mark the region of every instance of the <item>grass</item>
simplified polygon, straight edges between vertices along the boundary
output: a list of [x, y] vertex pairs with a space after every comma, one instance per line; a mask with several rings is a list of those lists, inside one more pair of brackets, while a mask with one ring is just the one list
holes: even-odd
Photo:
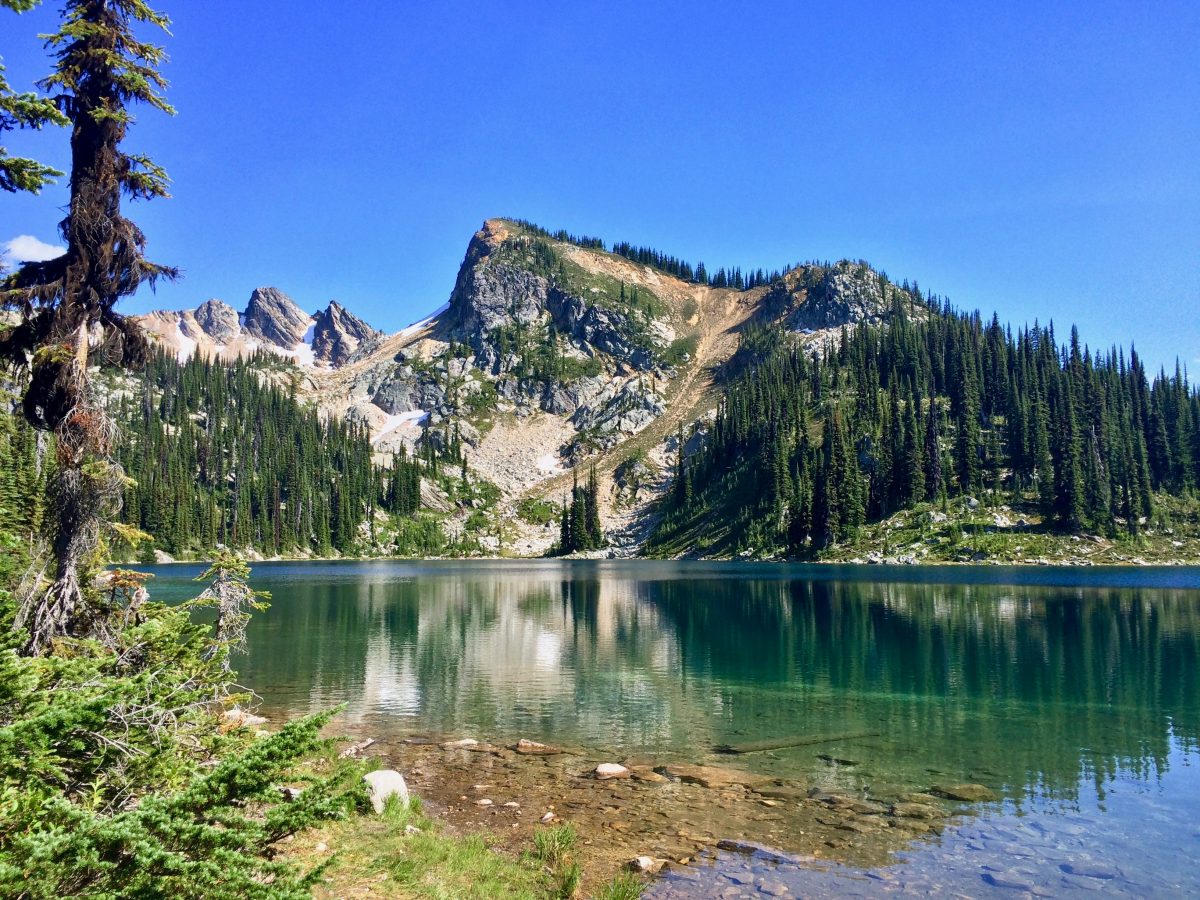
[[369, 891], [371, 896], [394, 898], [460, 898], [534, 900], [554, 896], [554, 884], [548, 872], [532, 858], [513, 858], [495, 850], [493, 837], [483, 832], [462, 837], [446, 833], [424, 814], [419, 798], [414, 797], [408, 807], [391, 800], [381, 816], [363, 813], [305, 835], [305, 846], [296, 851], [299, 855], [314, 855], [322, 843], [334, 854], [322, 883], [316, 887], [315, 896], [324, 899]]
[[[432, 900], [459, 898], [471, 900], [566, 900], [580, 896], [583, 871], [576, 855], [579, 835], [571, 824], [536, 829], [532, 848], [514, 857], [498, 849], [496, 839], [485, 831], [462, 836], [448, 833], [425, 815], [419, 798], [413, 797], [407, 808], [394, 797], [379, 816], [363, 813], [303, 835], [291, 853], [310, 865], [322, 858], [330, 863], [314, 895], [323, 899], [366, 893], [375, 897]], [[640, 895], [641, 883], [632, 875], [622, 875], [602, 885], [594, 896], [606, 900], [632, 900]], [[325, 852], [316, 850], [325, 843]]]
[[643, 885], [636, 875], [627, 873], [615, 877], [600, 888], [594, 895], [594, 900], [637, 900], [641, 895]]
[[[939, 504], [923, 504], [861, 529], [855, 540], [822, 554], [822, 560], [861, 558], [872, 552], [891, 557], [913, 554], [921, 562], [969, 561], [977, 554], [984, 560], [996, 562], [1087, 562], [1098, 565], [1191, 560], [1200, 557], [1200, 517], [1194, 500], [1163, 495], [1155, 496], [1156, 515], [1137, 537], [1119, 530], [1114, 535], [1090, 532], [1071, 534], [1052, 529], [1033, 502], [1012, 503], [1010, 498], [981, 496], [983, 503], [975, 510], [968, 509], [961, 497], [949, 501], [944, 511]], [[1011, 524], [997, 525], [997, 514]], [[931, 521], [940, 512], [946, 521]]]
[[538, 898], [547, 896], [546, 876], [534, 867], [510, 859], [493, 850], [490, 839], [486, 835], [476, 834], [461, 838], [452, 838], [427, 830], [408, 837], [402, 854], [388, 864], [387, 869], [405, 896], [427, 898]]
[[577, 845], [578, 835], [573, 825], [569, 823], [553, 827], [536, 829], [534, 836], [535, 857], [553, 868], [558, 868], [568, 862]]
[[698, 337], [694, 335], [688, 335], [676, 339], [670, 344], [662, 356], [663, 360], [667, 365], [676, 366], [695, 356], [698, 344]]

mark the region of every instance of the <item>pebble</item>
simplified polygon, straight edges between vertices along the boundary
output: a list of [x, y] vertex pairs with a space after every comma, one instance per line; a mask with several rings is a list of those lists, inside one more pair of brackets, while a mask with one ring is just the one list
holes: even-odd
[[476, 801], [475, 800], [475, 805], [481, 807], [489, 807], [493, 805], [492, 799], [482, 798]]

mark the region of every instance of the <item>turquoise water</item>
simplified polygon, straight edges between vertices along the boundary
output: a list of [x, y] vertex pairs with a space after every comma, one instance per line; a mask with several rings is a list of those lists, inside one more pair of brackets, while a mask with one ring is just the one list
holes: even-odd
[[[738, 766], [864, 795], [887, 796], [949, 782], [983, 783], [1001, 798], [935, 842], [922, 844], [887, 870], [772, 871], [798, 894], [950, 889], [972, 893], [1104, 890], [1144, 895], [1200, 892], [1192, 861], [1200, 850], [1200, 569], [901, 568], [645, 562], [505, 562], [415, 563], [389, 562], [259, 564], [253, 586], [273, 592], [273, 608], [253, 621], [241, 681], [261, 695], [267, 715], [293, 715], [345, 703], [344, 725], [375, 734], [468, 734], [504, 742], [522, 736], [630, 754], [713, 761], [716, 747], [792, 737], [821, 743], [738, 756]], [[694, 897], [739, 887], [725, 877], [738, 862], [717, 860], [700, 883], [666, 880], [657, 890]], [[189, 597], [199, 566], [153, 567], [157, 597]], [[1090, 875], [1067, 872], [1072, 862], [1094, 861]], [[772, 864], [750, 861], [759, 878]]]

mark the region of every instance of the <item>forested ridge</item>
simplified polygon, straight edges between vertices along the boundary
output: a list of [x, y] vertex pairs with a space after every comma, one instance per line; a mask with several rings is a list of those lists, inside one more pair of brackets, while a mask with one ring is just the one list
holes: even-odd
[[1200, 484], [1200, 395], [1180, 368], [1149, 377], [1136, 351], [1113, 348], [1098, 353], [1082, 345], [1076, 328], [1061, 346], [1052, 327], [1033, 326], [1014, 332], [992, 319], [931, 305], [928, 316], [914, 318], [898, 307], [889, 326], [864, 325], [846, 331], [821, 354], [801, 350], [776, 326], [752, 325], [743, 336], [739, 373], [730, 379], [708, 439], [691, 459], [680, 462], [674, 491], [663, 501], [664, 518], [648, 544], [650, 552], [678, 552], [685, 548], [813, 556], [852, 538], [859, 527], [919, 504], [978, 494], [1039, 512], [1052, 530], [1135, 536], [1155, 517], [1158, 495], [1189, 496]]
[[741, 267], [721, 268], [711, 273], [701, 260], [694, 264], [650, 247], [635, 245], [627, 241], [616, 241], [609, 247], [602, 238], [584, 235], [576, 235], [562, 229], [551, 231], [528, 220], [516, 218], [513, 222], [538, 237], [571, 244], [586, 249], [612, 253], [644, 266], [649, 266], [687, 282], [745, 291], [758, 287], [772, 284], [794, 268], [789, 265], [780, 270], [768, 272], [760, 268], [743, 273]]
[[157, 547], [173, 554], [205, 550], [221, 545], [257, 551], [266, 555], [310, 552], [321, 555], [354, 553], [375, 543], [374, 523], [379, 510], [410, 516], [419, 506], [421, 463], [398, 454], [390, 471], [375, 466], [367, 429], [328, 416], [298, 401], [293, 386], [282, 387], [263, 374], [272, 367], [288, 376], [290, 370], [263, 356], [229, 363], [212, 362], [196, 354], [182, 365], [166, 354], [155, 354], [142, 374], [123, 380], [113, 396], [112, 411], [123, 432], [118, 457], [132, 481], [125, 490], [124, 520], [154, 536]]

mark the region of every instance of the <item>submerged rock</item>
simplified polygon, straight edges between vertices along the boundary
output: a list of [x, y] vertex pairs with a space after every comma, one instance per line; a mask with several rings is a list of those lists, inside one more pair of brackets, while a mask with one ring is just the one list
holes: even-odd
[[940, 818], [944, 815], [942, 811], [934, 807], [925, 804], [913, 802], [899, 802], [892, 805], [890, 811], [892, 815], [903, 818], [930, 819]]
[[634, 780], [646, 783], [655, 783], [659, 784], [668, 782], [668, 778], [656, 772], [651, 766], [645, 765], [635, 765], [629, 764], [628, 767]]
[[963, 802], [979, 802], [994, 801], [999, 798], [992, 790], [982, 785], [971, 783], [962, 784], [935, 785], [929, 791], [936, 796]]
[[594, 770], [592, 775], [599, 780], [604, 780], [630, 777], [631, 773], [626, 767], [615, 763], [600, 763]]
[[1118, 877], [1121, 873], [1117, 867], [1101, 861], [1091, 860], [1077, 860], [1060, 865], [1061, 869], [1068, 874], [1106, 880]]
[[671, 764], [658, 768], [659, 772], [683, 782], [696, 784], [711, 789], [724, 789], [734, 786], [753, 788], [771, 783], [772, 778], [738, 770], [709, 766], [678, 764]]
[[521, 738], [512, 748], [515, 752], [526, 755], [557, 755], [563, 752], [560, 748], [534, 741]]

